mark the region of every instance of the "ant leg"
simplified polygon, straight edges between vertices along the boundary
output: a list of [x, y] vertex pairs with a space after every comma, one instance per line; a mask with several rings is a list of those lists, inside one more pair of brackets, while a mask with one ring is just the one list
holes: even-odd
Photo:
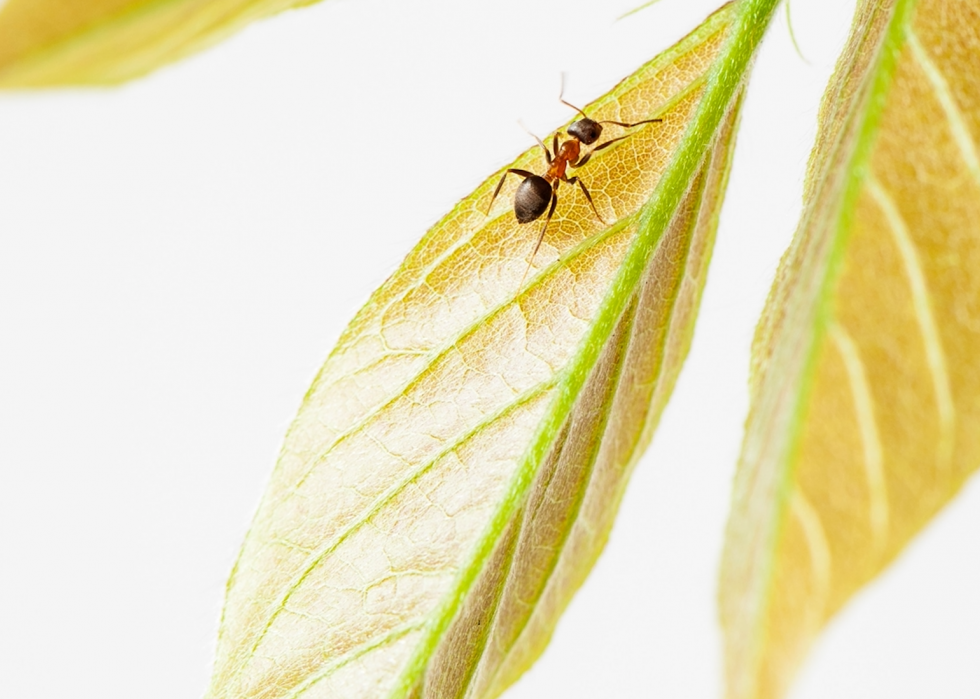
[[584, 118], [588, 119], [589, 118], [584, 111], [572, 104], [566, 101], [560, 96], [559, 101], [566, 106], [570, 107], [577, 112]]
[[553, 188], [550, 208], [545, 222], [532, 253], [528, 261], [528, 265], [521, 282], [518, 288], [522, 288], [530, 269], [534, 259], [543, 241], [548, 226], [556, 208], [558, 199], [557, 194], [557, 188]]
[[489, 215], [490, 211], [495, 200], [501, 190], [506, 179], [509, 174], [515, 174], [525, 178], [534, 176], [534, 173], [519, 169], [509, 169], [504, 172], [494, 192], [486, 211], [485, 215]]
[[579, 159], [575, 164], [571, 164], [571, 167], [575, 168], [579, 168], [586, 164], [594, 152], [604, 149], [617, 142], [627, 138], [630, 136], [622, 136], [610, 140], [593, 148]]
[[552, 192], [551, 203], [547, 217], [529, 261], [529, 263], [532, 262], [542, 243], [548, 226], [556, 208], [558, 200], [556, 187]]
[[644, 120], [632, 123], [625, 123], [616, 121], [608, 120], [604, 120], [597, 123], [604, 124], [614, 124], [623, 127], [627, 128], [631, 128], [642, 124], [653, 123], [659, 123], [664, 120], [661, 118], [656, 118], [654, 119]]
[[532, 134], [539, 145], [541, 146], [545, 153], [546, 160], [549, 166], [552, 164], [553, 157], [551, 153], [545, 144], [536, 135]]
[[622, 136], [610, 140], [593, 148], [590, 154], [608, 147], [613, 144], [624, 139], [629, 138], [629, 136]]
[[578, 184], [599, 221], [604, 225], [608, 225], [600, 215], [599, 215], [592, 198], [588, 190], [582, 181], [577, 176], [566, 179], [565, 181], [570, 184]]

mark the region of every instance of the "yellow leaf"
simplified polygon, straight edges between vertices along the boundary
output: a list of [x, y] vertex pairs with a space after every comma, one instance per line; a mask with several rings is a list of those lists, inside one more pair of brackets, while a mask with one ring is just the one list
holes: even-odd
[[751, 413], [738, 472], [722, 570], [720, 595], [730, 698], [781, 697], [816, 634], [857, 590], [880, 572], [980, 466], [980, 189], [980, 6], [970, 0], [895, 0], [859, 3], [852, 34], [826, 94], [798, 232], [784, 260], [755, 338]]
[[[432, 229], [347, 328], [305, 399], [229, 581], [210, 698], [349, 697], [495, 697], [525, 671], [546, 646], [558, 618], [604, 545], [633, 463], [647, 444], [688, 349], [726, 181], [743, 81], [775, 1], [758, 0], [722, 8], [679, 44], [655, 59], [587, 109], [593, 118], [629, 122], [662, 117], [663, 122], [627, 129], [609, 124], [602, 140], [624, 137], [574, 172], [590, 190], [602, 224], [576, 186], [565, 184], [541, 250], [531, 256], [543, 222], [519, 226], [511, 206], [519, 177], [512, 177], [487, 215], [500, 172], [488, 179]], [[542, 173], [547, 166], [540, 148], [520, 156], [511, 166]]]
[[137, 77], [208, 47], [234, 33], [253, 21], [293, 8], [311, 4], [314, 0], [151, 0], [9, 0], [0, 7], [0, 88], [13, 88], [116, 84]]

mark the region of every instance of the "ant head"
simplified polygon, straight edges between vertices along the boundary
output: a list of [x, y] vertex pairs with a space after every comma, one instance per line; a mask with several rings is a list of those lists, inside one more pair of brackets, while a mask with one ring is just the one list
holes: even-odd
[[591, 145], [597, 141], [600, 137], [602, 132], [602, 127], [600, 123], [583, 115], [583, 118], [572, 123], [567, 129], [569, 135], [576, 138], [586, 145]]
[[602, 127], [600, 123], [588, 117], [586, 113], [581, 109], [563, 99], [564, 79], [564, 74], [562, 74], [562, 93], [559, 97], [559, 101], [579, 113], [583, 117], [569, 125], [567, 132], [570, 136], [575, 138], [585, 145], [592, 145], [599, 139], [602, 131]]

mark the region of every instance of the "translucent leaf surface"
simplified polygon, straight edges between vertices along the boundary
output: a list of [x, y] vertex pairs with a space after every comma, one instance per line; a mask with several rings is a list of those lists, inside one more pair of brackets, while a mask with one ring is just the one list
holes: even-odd
[[[493, 697], [513, 682], [543, 650], [564, 607], [581, 583], [605, 542], [628, 475], [654, 428], [688, 348], [724, 189], [743, 80], [774, 3], [757, 1], [724, 7], [692, 34], [587, 108], [593, 118], [631, 121], [660, 117], [664, 122], [626, 130], [609, 124], [602, 139], [627, 136], [577, 170], [607, 224], [599, 223], [578, 188], [563, 184], [556, 214], [525, 281], [528, 262], [541, 226], [516, 224], [511, 203], [519, 178], [511, 178], [489, 215], [485, 213], [501, 173], [494, 175], [436, 225], [354, 319], [319, 374], [287, 436], [282, 454], [229, 582], [210, 697]], [[542, 173], [546, 162], [536, 147], [511, 165]]]
[[980, 79], [980, 6], [969, 0], [859, 2], [852, 34], [825, 97], [817, 144], [810, 163], [804, 212], [797, 235], [783, 262], [755, 339], [751, 413], [736, 482], [721, 579], [721, 612], [725, 632], [729, 697], [781, 697], [814, 636], [860, 587], [876, 576], [955, 493], [980, 463]]
[[136, 77], [210, 46], [255, 20], [295, 7], [312, 4], [313, 0], [7, 0], [0, 7], [0, 88], [114, 84]]

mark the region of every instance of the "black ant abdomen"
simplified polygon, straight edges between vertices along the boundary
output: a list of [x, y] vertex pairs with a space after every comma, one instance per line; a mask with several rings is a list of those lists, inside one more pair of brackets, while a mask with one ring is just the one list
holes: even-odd
[[553, 197], [553, 186], [543, 177], [536, 175], [532, 175], [523, 180], [516, 190], [514, 201], [514, 209], [517, 221], [522, 224], [536, 220], [544, 213]]

